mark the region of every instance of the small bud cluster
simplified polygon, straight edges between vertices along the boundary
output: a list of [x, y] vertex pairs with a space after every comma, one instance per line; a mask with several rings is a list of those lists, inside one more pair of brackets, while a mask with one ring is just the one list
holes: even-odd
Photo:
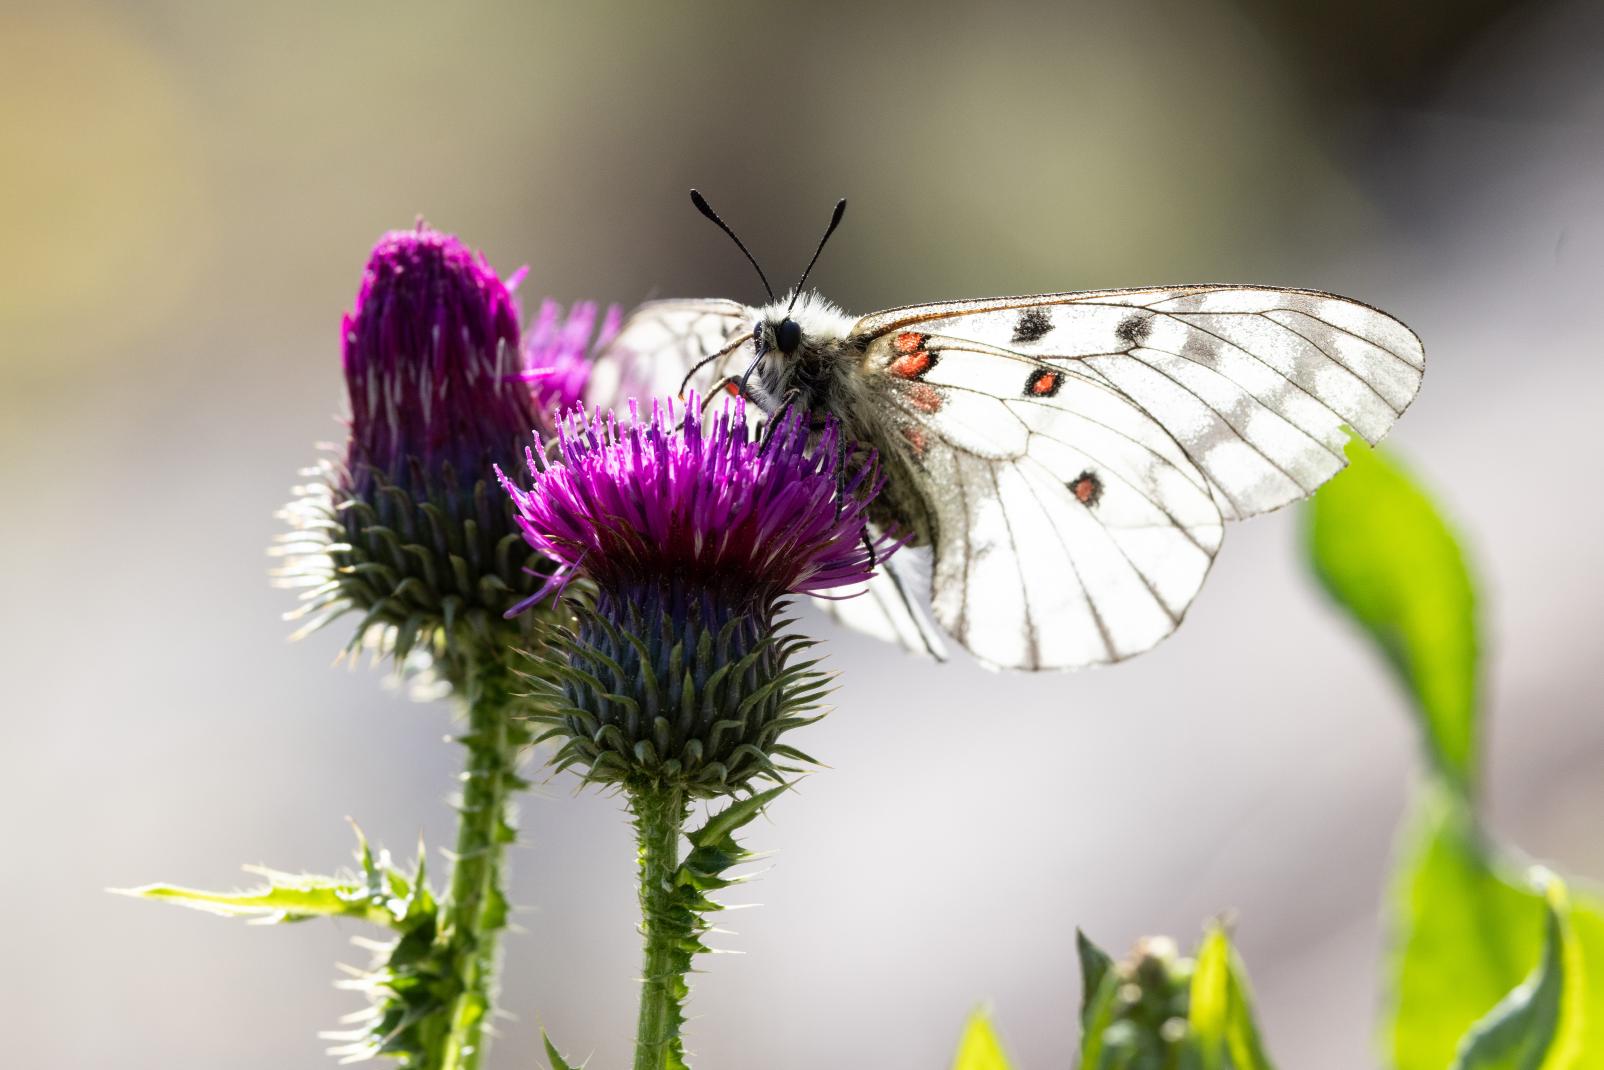
[[1118, 1065], [1137, 1067], [1163, 1067], [1172, 1065], [1174, 1055], [1187, 1039], [1191, 983], [1195, 962], [1180, 955], [1174, 942], [1165, 936], [1140, 939], [1128, 957], [1111, 965], [1118, 982], [1112, 1009], [1111, 1022], [1101, 1036], [1105, 1051]]

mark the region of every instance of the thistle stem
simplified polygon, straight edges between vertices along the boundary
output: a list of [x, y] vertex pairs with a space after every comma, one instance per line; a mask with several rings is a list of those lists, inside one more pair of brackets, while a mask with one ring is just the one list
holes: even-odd
[[513, 676], [493, 653], [469, 658], [459, 678], [466, 701], [468, 731], [457, 740], [467, 749], [455, 860], [439, 938], [449, 947], [454, 976], [462, 985], [453, 1002], [438, 1064], [441, 1070], [477, 1070], [483, 1060], [485, 1025], [491, 1015], [499, 934], [506, 924], [507, 906], [502, 885], [504, 848], [516, 838], [511, 821], [511, 795], [525, 784], [516, 771], [520, 753], [530, 734], [522, 722], [513, 718]]
[[680, 842], [690, 807], [683, 789], [654, 786], [629, 790], [638, 846], [639, 890], [644, 948], [642, 987], [633, 1070], [678, 1070], [685, 1066], [680, 1035], [683, 1019], [682, 1007], [689, 990], [686, 978], [696, 946], [696, 917], [677, 888], [676, 877], [680, 863]]

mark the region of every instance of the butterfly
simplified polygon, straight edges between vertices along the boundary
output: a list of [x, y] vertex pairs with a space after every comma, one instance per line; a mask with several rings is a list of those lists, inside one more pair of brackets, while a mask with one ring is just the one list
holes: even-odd
[[771, 300], [760, 308], [722, 299], [652, 301], [635, 310], [597, 359], [590, 396], [742, 395], [763, 416], [796, 410], [839, 421], [847, 437], [875, 449], [887, 481], [872, 517], [929, 550], [927, 576], [900, 553], [883, 564], [865, 597], [830, 603], [836, 616], [851, 626], [939, 657], [946, 650], [923, 605], [943, 630], [990, 668], [1067, 669], [1119, 661], [1149, 649], [1176, 630], [1220, 549], [1226, 523], [1303, 499], [1344, 467], [1349, 429], [1374, 444], [1417, 395], [1425, 367], [1422, 342], [1404, 323], [1364, 303], [1314, 290], [1241, 285], [1185, 285], [1059, 293], [908, 305], [855, 318], [802, 287], [846, 207], [842, 200], [797, 287], [776, 299], [754, 257], [695, 190], [695, 205], [731, 237], [757, 269]]

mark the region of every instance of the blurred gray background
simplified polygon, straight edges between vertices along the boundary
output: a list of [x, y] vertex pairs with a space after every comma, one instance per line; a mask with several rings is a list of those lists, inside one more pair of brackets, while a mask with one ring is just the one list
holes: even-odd
[[[0, 336], [6, 735], [0, 754], [0, 1004], [8, 1066], [280, 1069], [329, 1065], [316, 1034], [358, 1003], [330, 986], [356, 928], [323, 923], [270, 931], [105, 895], [102, 888], [161, 879], [208, 887], [244, 885], [239, 862], [328, 871], [349, 861], [348, 815], [399, 853], [450, 842], [449, 795], [459, 763], [445, 708], [412, 703], [368, 669], [331, 669], [338, 633], [289, 646], [264, 552], [295, 474], [339, 428], [338, 327], [373, 239], [421, 214], [483, 248], [503, 273], [528, 263], [524, 294], [633, 302], [649, 295], [757, 296], [747, 265], [685, 202], [698, 184], [781, 279], [800, 268], [837, 195], [853, 206], [814, 280], [856, 312], [917, 300], [1175, 281], [1253, 281], [1332, 289], [1392, 310], [1427, 341], [1427, 384], [1390, 441], [1450, 507], [1480, 563], [1490, 646], [1489, 808], [1500, 832], [1573, 874], [1604, 876], [1597, 433], [1604, 374], [1596, 314], [1604, 271], [1604, 17], [1598, 4], [1185, 2], [930, 6], [902, 13], [853, 5], [56, 4], [0, 9]], [[797, 741], [829, 763], [749, 837], [776, 854], [736, 914], [694, 990], [689, 1040], [702, 1068], [945, 1067], [966, 1011], [989, 1001], [1021, 1070], [1068, 1066], [1078, 997], [1074, 925], [1116, 950], [1153, 931], [1191, 942], [1208, 916], [1234, 910], [1271, 1047], [1284, 1068], [1345, 1070], [1370, 1064], [1390, 848], [1417, 764], [1405, 707], [1377, 661], [1302, 571], [1295, 508], [1233, 528], [1210, 582], [1177, 637], [1125, 666], [1069, 676], [994, 676], [961, 659], [939, 670], [814, 622], [842, 673], [838, 711]], [[601, 1069], [626, 1061], [638, 974], [630, 838], [619, 802], [556, 779], [526, 801], [513, 890], [525, 933], [509, 938], [497, 1070], [535, 1066], [539, 1025]]]

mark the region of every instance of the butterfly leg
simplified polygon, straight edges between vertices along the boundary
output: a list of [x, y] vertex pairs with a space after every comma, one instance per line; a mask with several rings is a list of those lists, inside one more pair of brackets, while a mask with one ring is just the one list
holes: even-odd
[[877, 567], [878, 563], [877, 552], [866, 525], [860, 530], [860, 540], [867, 551], [869, 555], [869, 570], [872, 571]]
[[799, 391], [793, 389], [786, 394], [771, 415], [765, 420], [760, 443], [762, 447], [766, 448], [775, 431], [784, 421], [789, 412], [790, 408], [799, 396]]

